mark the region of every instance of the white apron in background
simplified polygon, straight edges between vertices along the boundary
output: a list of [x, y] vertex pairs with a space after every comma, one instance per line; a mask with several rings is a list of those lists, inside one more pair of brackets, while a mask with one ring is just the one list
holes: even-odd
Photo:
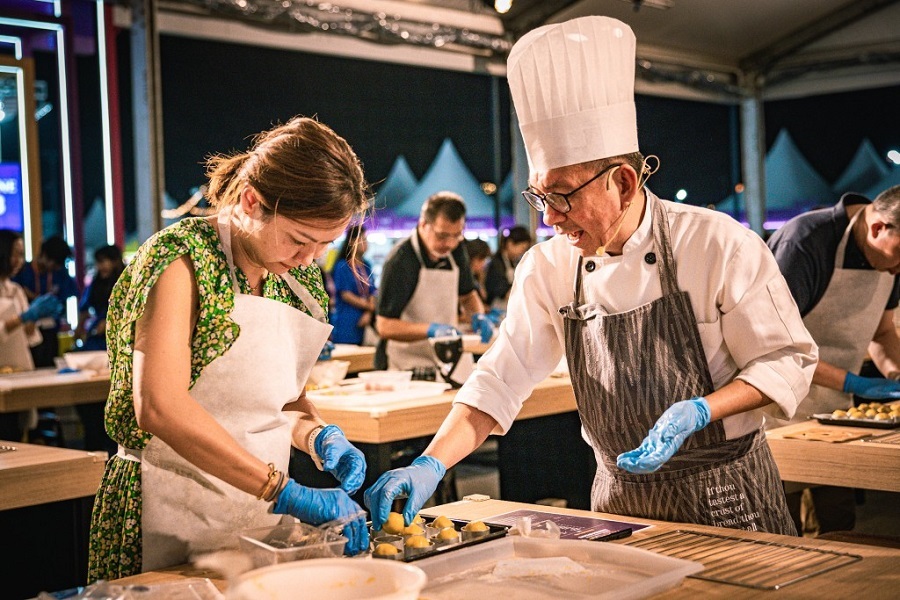
[[[286, 473], [289, 465], [292, 422], [281, 409], [301, 395], [309, 373], [333, 327], [325, 323], [322, 308], [307, 290], [289, 273], [281, 276], [316, 318], [279, 301], [240, 293], [232, 257], [229, 213], [219, 218], [220, 239], [227, 258], [235, 291], [235, 305], [231, 317], [240, 327], [240, 333], [230, 349], [206, 366], [189, 393], [239, 444], [254, 456]], [[192, 555], [237, 545], [236, 531], [278, 523], [282, 516], [270, 513], [270, 505], [197, 468], [179, 455], [155, 435], [142, 452], [142, 520], [143, 572], [186, 562]]]
[[[432, 269], [426, 268], [419, 246], [418, 232], [414, 231], [411, 237], [412, 247], [420, 264], [418, 283], [410, 300], [400, 316], [400, 320], [416, 323], [430, 323], [434, 322], [456, 326], [457, 322], [459, 295], [459, 270], [452, 256], [448, 256], [452, 269]], [[389, 370], [411, 370], [417, 367], [435, 368], [435, 363], [429, 340], [406, 342], [388, 340], [386, 350]]]
[[[894, 276], [889, 273], [865, 269], [843, 269], [846, 246], [853, 227], [862, 210], [858, 211], [851, 220], [838, 245], [835, 257], [835, 268], [825, 293], [818, 303], [802, 320], [819, 347], [819, 360], [857, 374], [867, 353], [868, 346], [880, 322], [894, 285]], [[836, 409], [847, 409], [851, 402], [850, 394], [813, 384], [807, 397], [802, 401], [790, 423], [805, 421], [811, 415], [817, 413], [829, 413]], [[775, 421], [779, 426], [789, 422]]]
[[[509, 285], [512, 285], [514, 278], [515, 269], [508, 257], [501, 253], [498, 254], [503, 263], [506, 280]], [[506, 311], [508, 307], [509, 290], [504, 297], [493, 298], [490, 308]]]

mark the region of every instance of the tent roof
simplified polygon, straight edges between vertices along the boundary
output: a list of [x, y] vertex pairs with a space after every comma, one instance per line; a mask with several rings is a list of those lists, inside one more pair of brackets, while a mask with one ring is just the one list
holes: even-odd
[[786, 129], [782, 129], [779, 133], [765, 160], [766, 207], [775, 210], [789, 210], [797, 208], [807, 209], [832, 202], [835, 196], [827, 182], [814, 170], [796, 146]]
[[418, 216], [422, 205], [429, 196], [440, 191], [451, 191], [457, 193], [465, 200], [468, 216], [488, 216], [494, 214], [494, 202], [482, 190], [480, 185], [462, 160], [451, 140], [447, 137], [443, 142], [434, 160], [416, 188], [393, 211], [399, 216]]
[[417, 180], [404, 156], [400, 155], [395, 160], [383, 184], [379, 188], [375, 198], [376, 208], [381, 209], [385, 208], [390, 209], [399, 205], [409, 194], [413, 192], [418, 184]]
[[835, 193], [840, 194], [849, 191], [857, 191], [871, 187], [888, 175], [890, 169], [886, 161], [880, 157], [869, 139], [867, 138], [862, 141], [855, 154], [845, 169], [832, 186]]

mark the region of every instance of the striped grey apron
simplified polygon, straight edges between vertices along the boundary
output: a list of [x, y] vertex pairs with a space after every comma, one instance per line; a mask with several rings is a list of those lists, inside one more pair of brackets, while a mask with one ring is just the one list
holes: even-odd
[[599, 303], [582, 304], [582, 261], [579, 257], [574, 302], [558, 310], [565, 320], [566, 353], [584, 433], [594, 450], [598, 466], [592, 488], [592, 510], [678, 522], [686, 522], [791, 535], [797, 535], [786, 506], [778, 471], [761, 430], [734, 440], [726, 440], [722, 421], [716, 421], [690, 436], [679, 451], [654, 474], [632, 474], [615, 466], [618, 454], [637, 448], [663, 412], [675, 402], [708, 394], [714, 390], [688, 292], [678, 290], [668, 222], [661, 202], [648, 195], [649, 209], [653, 211], [653, 233], [663, 294], [659, 299], [624, 313], [608, 314]]

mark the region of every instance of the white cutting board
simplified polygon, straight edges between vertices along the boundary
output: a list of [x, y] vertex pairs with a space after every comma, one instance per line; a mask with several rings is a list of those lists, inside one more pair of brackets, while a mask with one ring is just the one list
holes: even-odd
[[412, 402], [417, 405], [421, 405], [421, 399], [433, 398], [437, 401], [441, 401], [440, 396], [450, 388], [449, 384], [441, 382], [411, 381], [408, 389], [400, 391], [366, 390], [364, 383], [355, 383], [340, 385], [322, 389], [307, 391], [307, 398], [319, 406], [348, 410], [366, 410], [376, 407], [400, 406]]

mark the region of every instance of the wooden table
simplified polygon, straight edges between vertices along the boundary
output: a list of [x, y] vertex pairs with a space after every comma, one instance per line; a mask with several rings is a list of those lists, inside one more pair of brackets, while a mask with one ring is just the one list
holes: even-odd
[[332, 354], [332, 359], [349, 361], [350, 365], [348, 369], [348, 374], [357, 373], [363, 371], [369, 371], [374, 369], [374, 358], [376, 347], [360, 346], [349, 344], [336, 344]]
[[[767, 439], [783, 480], [807, 483], [900, 492], [900, 439], [900, 429], [889, 430], [872, 428], [846, 427], [819, 424], [815, 419], [767, 431]], [[869, 438], [837, 443], [787, 438], [785, 434], [795, 434], [823, 428], [836, 431], [872, 434]], [[896, 443], [881, 443], [876, 440], [889, 437]]]
[[4, 597], [14, 598], [33, 597], [39, 592], [68, 589], [86, 583], [90, 515], [94, 497], [101, 481], [107, 454], [37, 445], [1, 441], [0, 445], [14, 447], [15, 451], [0, 451], [0, 529], [5, 543], [0, 544], [0, 562], [6, 575], [3, 586]]
[[46, 368], [33, 371], [4, 375], [0, 375], [0, 412], [15, 412], [40, 407], [56, 407], [105, 401], [108, 397], [110, 385], [109, 374], [96, 374], [92, 372], [83, 372], [60, 374], [53, 368]]
[[104, 452], [90, 452], [39, 445], [25, 444], [16, 442], [0, 441], [0, 445], [17, 448], [13, 451], [0, 451], [0, 511], [94, 495], [98, 489], [104, 470], [107, 457]]
[[[591, 512], [493, 500], [474, 502], [465, 500], [423, 510], [427, 514], [467, 520], [488, 520], [493, 516], [519, 509], [529, 509], [576, 515], [597, 516], [611, 519], [652, 524], [654, 527], [636, 532], [633, 537], [611, 543], [620, 544], [673, 530], [710, 533], [754, 540], [763, 540], [862, 556], [862, 560], [810, 578], [774, 591], [759, 590], [691, 578], [685, 579], [680, 586], [657, 595], [654, 598], [679, 599], [769, 599], [774, 600], [795, 599], [864, 597], [868, 599], [896, 597], [896, 592], [900, 587], [900, 573], [896, 568], [900, 558], [900, 551], [886, 548], [791, 537], [703, 526], [667, 523]], [[226, 589], [226, 584], [216, 573], [182, 565], [165, 570], [146, 573], [119, 580], [115, 583], [152, 585], [172, 582], [191, 577], [210, 577], [222, 591]]]

